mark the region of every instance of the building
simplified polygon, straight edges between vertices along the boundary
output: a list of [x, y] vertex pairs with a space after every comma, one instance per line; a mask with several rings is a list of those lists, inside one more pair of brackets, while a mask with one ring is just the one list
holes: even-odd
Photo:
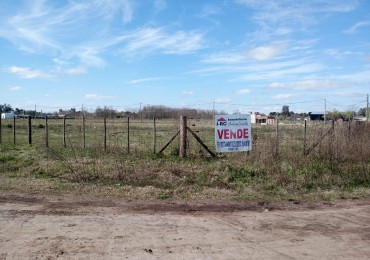
[[310, 111], [309, 116], [309, 121], [324, 121], [324, 114], [322, 113], [313, 113], [313, 112], [311, 113]]
[[353, 120], [356, 121], [362, 122], [366, 121], [366, 117], [360, 116], [356, 116], [358, 117], [354, 117]]
[[275, 124], [275, 117], [271, 116], [260, 115], [256, 115], [255, 119], [255, 123], [261, 125], [271, 125]]
[[271, 125], [275, 124], [275, 117], [273, 116], [267, 116], [258, 114], [258, 111], [257, 114], [251, 111], [251, 122], [252, 124], [267, 125]]
[[2, 113], [1, 115], [1, 119], [12, 119], [17, 116], [13, 113], [15, 112], [10, 112], [8, 113]]

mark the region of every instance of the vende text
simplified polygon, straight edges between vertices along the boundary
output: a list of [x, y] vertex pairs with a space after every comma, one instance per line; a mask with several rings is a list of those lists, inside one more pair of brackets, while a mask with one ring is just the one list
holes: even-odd
[[248, 128], [243, 128], [245, 129], [239, 129], [236, 131], [235, 131], [228, 129], [217, 130], [218, 138], [221, 139], [247, 139], [248, 137]]

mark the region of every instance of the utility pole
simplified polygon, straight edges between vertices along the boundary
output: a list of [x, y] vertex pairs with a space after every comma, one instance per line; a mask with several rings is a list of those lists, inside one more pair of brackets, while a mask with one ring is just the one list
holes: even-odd
[[36, 106], [35, 104], [34, 117], [35, 118], [36, 118], [36, 114], [37, 108], [36, 110]]
[[215, 102], [213, 102], [213, 121], [215, 117]]

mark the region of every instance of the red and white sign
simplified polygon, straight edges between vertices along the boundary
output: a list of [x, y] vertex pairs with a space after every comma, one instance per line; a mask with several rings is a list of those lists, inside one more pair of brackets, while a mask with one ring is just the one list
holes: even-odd
[[249, 114], [247, 115], [215, 115], [215, 144], [217, 152], [228, 152], [249, 151], [252, 149], [251, 126], [251, 118]]

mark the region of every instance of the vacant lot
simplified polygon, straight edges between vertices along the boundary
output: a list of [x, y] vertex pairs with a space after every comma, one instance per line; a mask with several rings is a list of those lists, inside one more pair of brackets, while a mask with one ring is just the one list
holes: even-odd
[[[155, 146], [152, 125], [131, 124], [129, 145], [125, 123], [113, 121], [108, 129], [107, 143], [102, 136], [102, 124], [87, 124], [85, 148], [80, 125], [66, 124], [67, 139], [62, 138], [63, 127], [57, 120], [49, 128], [49, 148], [45, 147], [46, 130], [42, 122], [34, 126], [33, 145], [27, 145], [27, 128], [19, 121], [16, 129], [12, 124], [6, 124], [0, 149], [0, 259], [120, 259], [124, 258], [135, 259], [243, 259], [248, 258], [305, 259], [366, 259], [370, 254], [370, 125], [344, 124], [332, 126], [312, 125], [304, 133], [302, 125], [281, 125], [277, 134], [275, 127], [256, 127], [253, 131], [253, 149], [252, 153], [219, 154], [217, 158], [211, 158], [193, 139], [189, 141], [189, 158], [178, 158], [178, 140], [174, 141], [163, 154], [153, 154]], [[157, 151], [177, 130], [176, 125], [165, 122], [156, 129]], [[212, 126], [195, 121], [195, 130], [212, 150]], [[12, 140], [12, 132], [22, 133]]]
[[13, 193], [0, 192], [0, 259], [169, 259], [248, 259], [365, 259], [370, 257], [370, 199], [346, 200], [331, 202], [302, 202], [296, 201], [268, 203], [263, 201], [255, 202], [227, 202], [222, 203], [213, 201], [193, 202], [166, 201], [162, 202], [124, 202], [117, 200], [82, 198], [67, 196], [32, 196]]

